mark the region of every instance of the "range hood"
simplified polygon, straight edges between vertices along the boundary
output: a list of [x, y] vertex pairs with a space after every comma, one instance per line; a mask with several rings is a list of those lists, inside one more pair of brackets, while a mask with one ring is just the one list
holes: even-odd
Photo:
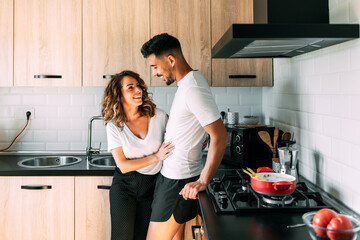
[[212, 58], [287, 58], [296, 56], [340, 43], [359, 38], [359, 24], [329, 24], [329, 19], [328, 0], [254, 0], [254, 24], [232, 24], [229, 28], [212, 49]]

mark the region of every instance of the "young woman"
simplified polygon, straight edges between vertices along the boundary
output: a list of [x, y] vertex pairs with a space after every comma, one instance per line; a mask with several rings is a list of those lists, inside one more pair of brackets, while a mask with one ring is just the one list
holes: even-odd
[[163, 143], [165, 129], [168, 117], [164, 111], [157, 108], [148, 95], [147, 88], [144, 82], [137, 73], [130, 71], [123, 71], [112, 78], [105, 90], [104, 97], [102, 104], [102, 114], [107, 125], [106, 127], [108, 143], [108, 148], [111, 152], [115, 160], [117, 166], [114, 175], [110, 193], [111, 231], [111, 240], [130, 239], [145, 239], [150, 221], [151, 210], [151, 206], [157, 174], [160, 170], [162, 166], [162, 161], [172, 154], [174, 147], [171, 143]]

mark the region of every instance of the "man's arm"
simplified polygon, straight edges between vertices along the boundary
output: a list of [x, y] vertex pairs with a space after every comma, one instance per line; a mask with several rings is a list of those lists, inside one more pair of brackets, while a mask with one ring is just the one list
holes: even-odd
[[207, 160], [198, 180], [197, 181], [186, 184], [179, 194], [181, 194], [185, 199], [189, 198], [192, 199], [196, 199], [197, 193], [206, 189], [207, 184], [209, 184], [216, 171], [220, 164], [225, 151], [226, 145], [229, 139], [228, 134], [220, 118], [218, 120], [204, 127], [205, 131], [210, 135], [210, 143], [207, 156]]

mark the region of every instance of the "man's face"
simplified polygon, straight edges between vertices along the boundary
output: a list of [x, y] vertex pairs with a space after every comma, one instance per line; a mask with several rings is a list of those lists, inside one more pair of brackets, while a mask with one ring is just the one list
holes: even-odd
[[158, 58], [154, 55], [156, 54], [152, 54], [147, 57], [147, 59], [151, 67], [152, 75], [154, 76], [162, 78], [166, 83], [167, 85], [171, 85], [172, 83], [176, 81], [174, 77], [173, 76], [172, 70], [172, 66], [168, 57], [164, 57]]

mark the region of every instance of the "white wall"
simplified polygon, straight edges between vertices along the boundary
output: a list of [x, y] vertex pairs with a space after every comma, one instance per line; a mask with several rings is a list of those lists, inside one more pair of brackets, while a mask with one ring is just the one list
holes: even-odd
[[[0, 149], [6, 148], [25, 125], [26, 121], [25, 113], [27, 109], [34, 109], [34, 114], [26, 131], [23, 133], [9, 150], [22, 150], [31, 151], [35, 150], [44, 151], [85, 151], [87, 142], [87, 134], [88, 122], [91, 116], [100, 115], [101, 108], [99, 103], [102, 101], [104, 89], [103, 87], [66, 88], [28, 88], [13, 87], [9, 88], [0, 88]], [[262, 111], [262, 88], [218, 87], [211, 88], [220, 111], [227, 111], [228, 106], [231, 111], [238, 111], [241, 115], [259, 115]], [[153, 98], [158, 107], [164, 109], [168, 114], [177, 87], [150, 87], [149, 92], [153, 93]], [[107, 149], [106, 139], [106, 135], [102, 121], [93, 121], [93, 147], [98, 147], [100, 142], [103, 150]]]
[[[357, 183], [360, 175], [360, 60], [360, 40], [354, 40], [345, 43], [289, 59], [274, 59], [274, 78], [275, 86], [271, 88], [263, 88], [263, 108], [265, 116], [267, 122], [295, 133], [295, 137], [300, 148], [299, 169], [300, 173], [308, 179], [317, 184], [360, 214], [360, 189]], [[329, 0], [330, 23], [360, 23], [360, 0]]]

